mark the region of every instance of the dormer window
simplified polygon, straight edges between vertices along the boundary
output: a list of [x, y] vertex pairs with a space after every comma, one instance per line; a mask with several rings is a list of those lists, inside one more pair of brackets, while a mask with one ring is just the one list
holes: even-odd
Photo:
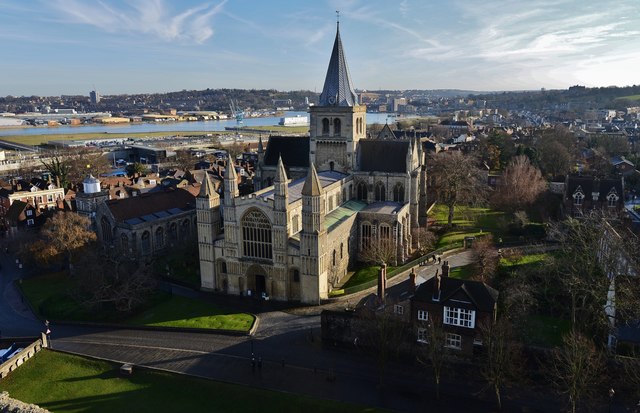
[[610, 193], [607, 197], [608, 206], [611, 207], [616, 207], [619, 197], [614, 193]]
[[584, 198], [584, 196], [581, 192], [577, 192], [573, 194], [574, 201], [574, 205], [579, 206], [581, 206]]

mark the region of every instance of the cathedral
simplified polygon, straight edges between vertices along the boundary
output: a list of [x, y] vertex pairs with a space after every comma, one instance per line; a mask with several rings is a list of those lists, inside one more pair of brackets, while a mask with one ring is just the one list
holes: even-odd
[[217, 291], [228, 294], [267, 297], [271, 299], [316, 304], [327, 298], [331, 289], [358, 260], [358, 256], [382, 244], [391, 249], [396, 264], [406, 261], [412, 253], [412, 230], [426, 224], [426, 171], [422, 146], [418, 139], [406, 138], [398, 139], [387, 125], [376, 138], [368, 137], [366, 127], [366, 106], [360, 105], [352, 84], [338, 27], [319, 105], [310, 106], [310, 134], [306, 137], [272, 136], [264, 149], [260, 141], [255, 182], [256, 192], [246, 196], [239, 196], [236, 171], [232, 166], [226, 169], [224, 180], [224, 195], [222, 200], [206, 174], [196, 202], [201, 284], [202, 290]]

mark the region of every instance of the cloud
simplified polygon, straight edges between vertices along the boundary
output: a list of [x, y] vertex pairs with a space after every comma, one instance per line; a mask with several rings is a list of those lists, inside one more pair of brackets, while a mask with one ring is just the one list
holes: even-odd
[[88, 25], [109, 33], [122, 33], [145, 34], [166, 41], [177, 41], [203, 43], [212, 36], [214, 31], [211, 23], [212, 17], [221, 12], [227, 0], [223, 1], [217, 5], [203, 4], [176, 13], [171, 10], [164, 0], [137, 0], [125, 6], [117, 7], [103, 1], [56, 0], [42, 3], [59, 13], [59, 17], [67, 23], [81, 24]]

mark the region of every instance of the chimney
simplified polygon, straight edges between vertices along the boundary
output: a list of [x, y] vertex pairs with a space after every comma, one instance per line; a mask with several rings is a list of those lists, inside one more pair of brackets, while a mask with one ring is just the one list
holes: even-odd
[[409, 291], [412, 293], [414, 293], [416, 289], [416, 277], [415, 268], [412, 268], [412, 269], [409, 275]]
[[386, 279], [387, 267], [386, 263], [382, 263], [381, 267], [378, 274], [378, 289], [377, 293], [378, 297], [378, 301], [381, 303], [384, 303], [386, 290]]
[[441, 289], [441, 277], [438, 273], [437, 269], [436, 271], [436, 275], [435, 276], [434, 283], [433, 298], [432, 296], [433, 301], [440, 301]]
[[448, 261], [444, 261], [444, 262], [442, 266], [442, 277], [448, 277], [449, 273], [449, 269], [450, 269]]

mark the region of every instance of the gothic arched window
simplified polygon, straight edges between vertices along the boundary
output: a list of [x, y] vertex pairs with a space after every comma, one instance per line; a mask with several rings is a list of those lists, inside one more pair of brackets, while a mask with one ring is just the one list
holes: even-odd
[[165, 243], [164, 236], [164, 230], [161, 226], [156, 229], [155, 236], [155, 246], [156, 250], [162, 249], [163, 248]]
[[112, 242], [112, 228], [111, 224], [107, 218], [106, 217], [102, 217], [101, 221], [101, 225], [103, 242], [108, 243]]
[[339, 136], [341, 133], [341, 123], [340, 119], [334, 119], [334, 135], [335, 135]]
[[127, 234], [122, 233], [120, 237], [121, 243], [121, 251], [125, 254], [129, 252], [129, 240]]
[[272, 239], [271, 224], [269, 220], [261, 211], [254, 209], [245, 214], [241, 222], [243, 243], [243, 256], [267, 259], [272, 259]]
[[142, 235], [141, 239], [142, 255], [146, 255], [150, 254], [151, 250], [151, 246], [150, 233], [146, 230]]
[[394, 202], [404, 203], [404, 187], [402, 183], [397, 183], [394, 188], [393, 193], [393, 198]]
[[323, 118], [322, 121], [322, 134], [324, 135], [328, 135], [329, 133], [329, 119], [327, 118]]
[[375, 187], [375, 200], [378, 201], [385, 201], [386, 199], [386, 193], [384, 184], [382, 182], [378, 182]]
[[357, 200], [365, 201], [366, 202], [368, 198], [368, 193], [367, 186], [365, 182], [359, 182], [357, 186]]

